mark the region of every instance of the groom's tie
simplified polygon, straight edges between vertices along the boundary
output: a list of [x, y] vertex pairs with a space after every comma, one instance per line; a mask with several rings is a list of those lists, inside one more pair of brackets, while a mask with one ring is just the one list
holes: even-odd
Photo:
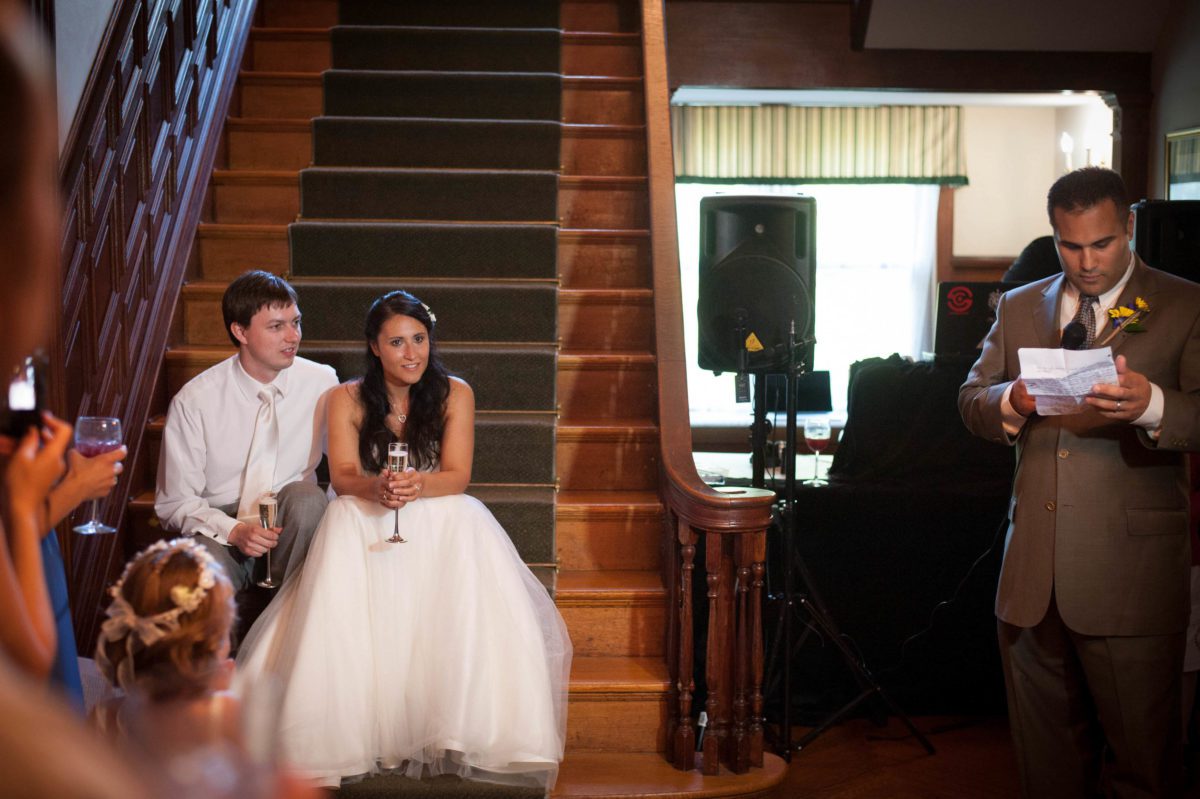
[[272, 384], [264, 387], [257, 395], [261, 401], [243, 479], [242, 490], [237, 515], [239, 520], [258, 524], [258, 499], [264, 493], [273, 489], [279, 440], [276, 407], [277, 388]]
[[1086, 331], [1086, 338], [1081, 348], [1086, 349], [1090, 347], [1096, 338], [1096, 320], [1092, 305], [1098, 304], [1098, 296], [1080, 293], [1078, 309], [1073, 321], [1082, 325]]

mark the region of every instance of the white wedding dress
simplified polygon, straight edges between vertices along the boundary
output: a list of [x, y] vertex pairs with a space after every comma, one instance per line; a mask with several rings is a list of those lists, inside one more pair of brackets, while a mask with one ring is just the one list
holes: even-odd
[[399, 529], [407, 543], [386, 543], [393, 532], [394, 511], [354, 497], [339, 497], [328, 506], [303, 568], [291, 576], [250, 631], [237, 657], [241, 683], [251, 688], [266, 675], [273, 675], [279, 688], [278, 753], [289, 764], [326, 786], [384, 771], [398, 770], [412, 778], [446, 773], [474, 779], [550, 789], [564, 751], [567, 687], [572, 649], [565, 626], [548, 593], [521, 560], [504, 530], [480, 501], [462, 494], [414, 501], [399, 510]]

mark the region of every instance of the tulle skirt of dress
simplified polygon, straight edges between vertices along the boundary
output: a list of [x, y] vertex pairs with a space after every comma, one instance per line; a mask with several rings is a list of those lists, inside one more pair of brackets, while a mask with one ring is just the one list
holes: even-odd
[[418, 500], [399, 510], [400, 531], [407, 543], [386, 543], [393, 530], [395, 512], [351, 496], [332, 501], [315, 536], [303, 568], [291, 576], [248, 634], [237, 659], [242, 684], [251, 687], [265, 675], [274, 676], [279, 693], [278, 750], [284, 760], [324, 785], [335, 786], [345, 780], [394, 769], [413, 777], [449, 773], [470, 779], [551, 788], [564, 750], [567, 688], [572, 648], [563, 622], [547, 592], [521, 560], [506, 533], [483, 504], [466, 494]]

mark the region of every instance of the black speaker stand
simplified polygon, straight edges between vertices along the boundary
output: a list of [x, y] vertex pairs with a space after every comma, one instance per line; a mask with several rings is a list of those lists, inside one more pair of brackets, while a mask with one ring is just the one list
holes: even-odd
[[[868, 699], [877, 696], [891, 714], [899, 718], [913, 736], [930, 755], [936, 753], [933, 745], [891, 698], [867, 668], [862, 659], [850, 648], [818, 593], [814, 582], [796, 546], [797, 533], [796, 466], [797, 427], [796, 422], [796, 381], [804, 366], [798, 359], [797, 351], [810, 342], [796, 342], [795, 325], [793, 321], [789, 338], [789, 352], [785, 391], [787, 416], [785, 466], [785, 492], [781, 542], [783, 582], [783, 593], [772, 595], [767, 598], [780, 604], [775, 634], [765, 668], [764, 684], [770, 693], [778, 680], [782, 689], [780, 726], [777, 737], [779, 753], [789, 762], [793, 751], [802, 751], [826, 730]], [[791, 665], [795, 652], [813, 632], [823, 634], [835, 647], [860, 688], [855, 697], [828, 716], [793, 745], [791, 725]], [[762, 447], [755, 450], [754, 473], [756, 487], [763, 487], [761, 465]], [[793, 616], [804, 626], [804, 632], [793, 646], [792, 633]], [[755, 431], [759, 432], [757, 403], [766, 398], [756, 392]], [[807, 592], [799, 590], [794, 579], [799, 576]]]

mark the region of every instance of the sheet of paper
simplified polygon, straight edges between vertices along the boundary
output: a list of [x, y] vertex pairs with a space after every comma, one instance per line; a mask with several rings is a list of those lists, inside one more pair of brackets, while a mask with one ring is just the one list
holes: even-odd
[[1117, 384], [1118, 378], [1110, 346], [1098, 349], [1074, 350], [1042, 348], [1022, 348], [1018, 350], [1022, 378], [1030, 394], [1035, 397], [1038, 414], [1046, 416], [1079, 413], [1088, 407], [1084, 399], [1098, 383]]

